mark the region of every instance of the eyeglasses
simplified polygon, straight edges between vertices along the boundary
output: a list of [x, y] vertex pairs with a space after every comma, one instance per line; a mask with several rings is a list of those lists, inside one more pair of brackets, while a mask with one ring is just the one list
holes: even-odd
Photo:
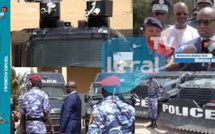
[[66, 85], [65, 88], [74, 88], [76, 86], [72, 86]]
[[153, 13], [157, 16], [161, 15], [161, 16], [165, 15], [165, 13], [159, 12], [158, 12]]
[[215, 21], [215, 20], [196, 20], [196, 24], [199, 25], [203, 24], [202, 23], [206, 26], [208, 26], [211, 22]]
[[189, 14], [187, 13], [183, 13], [177, 12], [179, 13], [175, 13], [175, 15], [180, 16], [185, 15], [183, 16], [187, 16]]

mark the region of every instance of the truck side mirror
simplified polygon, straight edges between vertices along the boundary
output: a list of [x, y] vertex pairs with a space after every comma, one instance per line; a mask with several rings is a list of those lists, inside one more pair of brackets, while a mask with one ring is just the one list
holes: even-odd
[[88, 95], [84, 95], [84, 99], [85, 103], [87, 103], [89, 98]]

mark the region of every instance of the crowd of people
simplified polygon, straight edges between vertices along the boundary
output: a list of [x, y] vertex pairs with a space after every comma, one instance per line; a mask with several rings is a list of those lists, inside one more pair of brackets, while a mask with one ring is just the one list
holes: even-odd
[[[178, 53], [211, 53], [215, 56], [215, 49], [214, 45], [215, 35], [215, 10], [213, 7], [213, 0], [197, 0], [196, 7], [193, 11], [192, 17], [193, 18], [189, 19], [189, 8], [186, 3], [182, 2], [178, 2], [171, 6], [169, 0], [154, 0], [152, 3], [152, 8], [153, 16], [144, 19], [141, 34], [147, 38], [148, 44], [154, 52], [161, 56], [159, 58], [161, 62], [163, 58], [169, 59], [161, 63], [168, 65], [164, 70], [171, 71], [203, 71], [214, 70], [214, 66], [213, 63], [196, 63], [184, 64], [174, 63], [173, 56]], [[174, 25], [166, 25], [165, 20], [170, 7], [173, 9], [173, 14], [172, 16], [174, 20]], [[157, 49], [153, 48], [154, 47], [151, 37], [160, 37], [161, 39], [165, 39], [162, 44], [161, 42]]]

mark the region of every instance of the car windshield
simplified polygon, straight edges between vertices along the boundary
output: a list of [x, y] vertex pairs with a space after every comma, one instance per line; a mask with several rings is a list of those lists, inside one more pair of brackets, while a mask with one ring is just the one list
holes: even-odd
[[102, 93], [101, 86], [100, 86], [97, 84], [93, 84], [92, 89], [91, 87], [90, 94], [93, 95], [102, 95]]
[[63, 100], [55, 98], [49, 98], [49, 100], [51, 108], [61, 108], [62, 104], [63, 104]]
[[65, 91], [63, 87], [62, 88], [58, 87], [43, 87], [42, 90], [44, 90], [47, 94], [48, 92], [49, 97], [57, 97], [61, 96], [61, 97], [65, 95], [65, 92], [63, 91]]

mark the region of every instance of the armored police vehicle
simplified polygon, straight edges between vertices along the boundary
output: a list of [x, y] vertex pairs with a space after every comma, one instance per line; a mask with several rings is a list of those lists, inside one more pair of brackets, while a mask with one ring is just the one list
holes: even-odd
[[[179, 91], [178, 88], [182, 81], [182, 78], [183, 74], [179, 72], [159, 72], [161, 73], [156, 73], [154, 76], [155, 80], [157, 80], [160, 85], [159, 101], [162, 102], [168, 101], [169, 99], [177, 96]], [[147, 95], [148, 85], [147, 86], [148, 79], [145, 80], [144, 80], [134, 89], [134, 93], [135, 93], [137, 97], [135, 98], [136, 102], [135, 106], [136, 114], [137, 117], [141, 117], [148, 118], [147, 108], [148, 106], [148, 102], [147, 104], [148, 99]]]
[[117, 37], [121, 35], [116, 31], [109, 28], [109, 17], [112, 17], [113, 0], [104, 0], [86, 1], [86, 13], [87, 21], [79, 21], [79, 27], [75, 28], [71, 26], [70, 22], [64, 22], [60, 20], [60, 0], [54, 0], [52, 1], [54, 5], [47, 4], [42, 2], [42, 0], [26, 0], [26, 2], [39, 2], [40, 6], [40, 28], [36, 29], [32, 34], [27, 42], [23, 42], [16, 45], [15, 52], [15, 66], [44, 66], [66, 66], [89, 67], [100, 67], [101, 55], [102, 46], [103, 42], [108, 40], [112, 37]]
[[121, 100], [129, 104], [134, 106], [134, 100], [133, 93], [132, 88], [133, 90], [135, 80], [133, 79], [135, 78], [133, 74], [131, 73], [98, 73], [94, 81], [91, 85], [88, 95], [85, 95], [85, 102], [86, 104], [87, 102], [85, 111], [85, 115], [83, 118], [84, 122], [83, 124], [86, 128], [86, 132], [88, 129], [89, 121], [92, 110], [94, 105], [99, 103], [101, 102], [103, 98], [101, 86], [100, 82], [101, 80], [110, 76], [115, 75], [119, 77], [121, 82], [120, 87], [121, 85], [121, 90], [126, 91], [125, 93], [115, 94], [112, 95], [117, 95]]
[[[59, 127], [60, 115], [61, 107], [65, 98], [66, 95], [65, 82], [62, 74], [58, 73], [46, 72], [40, 72], [39, 74], [42, 80], [42, 85], [43, 83], [42, 90], [45, 91], [49, 96], [49, 98], [51, 109], [50, 113], [51, 115], [52, 122], [54, 126], [55, 131], [58, 132], [59, 132]], [[31, 82], [30, 84], [29, 77], [33, 74], [28, 74], [26, 78], [25, 87], [25, 92], [29, 91], [31, 87]], [[48, 124], [47, 127], [47, 131], [49, 131], [50, 130]]]
[[[178, 129], [186, 130], [195, 132], [208, 133], [214, 133], [215, 131], [215, 126], [214, 128], [215, 120], [215, 72], [193, 72], [193, 73], [190, 78], [191, 79], [185, 80], [184, 84], [179, 85], [179, 93], [177, 98], [172, 99], [167, 103], [163, 103], [161, 108], [162, 110], [160, 114], [159, 121], [171, 127]], [[189, 77], [188, 75], [187, 78]]]

